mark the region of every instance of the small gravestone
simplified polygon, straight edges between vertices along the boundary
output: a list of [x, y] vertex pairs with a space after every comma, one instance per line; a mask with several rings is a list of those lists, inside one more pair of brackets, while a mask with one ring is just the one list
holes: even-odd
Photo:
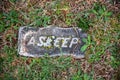
[[67, 28], [53, 27], [40, 28], [26, 27], [20, 27], [19, 32], [18, 47], [18, 51], [20, 55], [34, 57], [40, 57], [46, 54], [47, 54], [51, 56], [67, 55], [71, 55], [77, 58], [83, 58], [84, 56], [84, 52], [80, 51], [81, 47], [85, 44], [82, 40], [82, 39], [87, 37], [87, 35], [81, 31], [81, 29], [75, 27], [71, 28]]

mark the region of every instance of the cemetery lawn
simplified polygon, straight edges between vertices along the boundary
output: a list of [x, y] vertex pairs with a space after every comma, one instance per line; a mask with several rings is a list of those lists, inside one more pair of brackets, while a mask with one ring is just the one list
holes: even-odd
[[[0, 80], [120, 80], [120, 25], [120, 1], [116, 0], [107, 0], [109, 1], [101, 0], [74, 0], [76, 1], [68, 0], [3, 0], [1, 1], [0, 2]], [[80, 59], [76, 59], [71, 56], [49, 57], [49, 55], [45, 55], [44, 57], [39, 58], [35, 58], [20, 56], [17, 51], [18, 31], [19, 27], [22, 26], [43, 27], [46, 27], [49, 25], [56, 25], [60, 27], [78, 27], [88, 34], [88, 38], [86, 39], [86, 43], [84, 47], [82, 48], [83, 52], [85, 49], [85, 58]]]

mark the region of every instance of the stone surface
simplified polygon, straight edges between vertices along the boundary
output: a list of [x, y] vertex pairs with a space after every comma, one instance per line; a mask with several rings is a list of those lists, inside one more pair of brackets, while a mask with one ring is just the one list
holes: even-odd
[[84, 52], [81, 52], [80, 49], [85, 43], [82, 40], [82, 39], [87, 37], [87, 35], [81, 31], [81, 29], [75, 27], [71, 28], [67, 28], [53, 27], [40, 28], [26, 27], [20, 27], [19, 31], [18, 46], [18, 51], [20, 55], [34, 57], [40, 57], [44, 55], [45, 54], [47, 54], [51, 56], [67, 55], [71, 55], [77, 58], [83, 58], [84, 56]]

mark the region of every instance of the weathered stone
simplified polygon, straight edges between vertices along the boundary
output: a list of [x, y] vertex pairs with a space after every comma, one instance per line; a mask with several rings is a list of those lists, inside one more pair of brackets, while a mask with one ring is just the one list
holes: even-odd
[[83, 43], [82, 39], [87, 37], [87, 35], [81, 31], [81, 29], [75, 27], [71, 28], [67, 28], [53, 27], [40, 28], [26, 27], [20, 27], [19, 32], [18, 47], [18, 51], [20, 55], [34, 57], [40, 57], [44, 55], [45, 54], [47, 54], [51, 56], [67, 55], [71, 55], [77, 58], [81, 58], [84, 57], [84, 52], [81, 52], [80, 49], [84, 44], [84, 41]]

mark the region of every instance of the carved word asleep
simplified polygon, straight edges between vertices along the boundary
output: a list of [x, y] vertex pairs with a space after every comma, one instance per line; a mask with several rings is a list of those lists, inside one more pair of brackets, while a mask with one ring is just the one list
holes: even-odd
[[34, 37], [31, 37], [27, 44], [28, 45], [36, 45], [42, 47], [53, 47], [51, 46], [58, 47], [66, 48], [69, 47], [70, 48], [74, 45], [80, 43], [80, 42], [79, 38], [74, 37], [76, 38], [66, 37], [56, 37], [55, 39], [55, 36], [48, 36], [50, 37], [46, 36], [41, 36], [37, 39], [39, 39], [36, 43], [36, 41]]

